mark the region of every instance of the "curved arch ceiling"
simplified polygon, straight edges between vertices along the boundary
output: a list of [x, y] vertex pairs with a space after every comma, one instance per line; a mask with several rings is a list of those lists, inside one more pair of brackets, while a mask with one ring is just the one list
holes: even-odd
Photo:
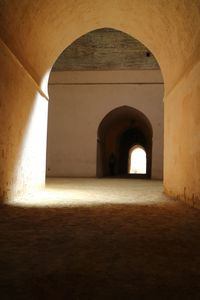
[[53, 67], [52, 71], [61, 71], [104, 70], [152, 70], [159, 69], [159, 65], [153, 55], [142, 43], [121, 31], [109, 28], [104, 28], [92, 31], [82, 36], [71, 44], [70, 46], [66, 48], [56, 61]]
[[199, 0], [187, 1], [182, 2], [178, 0], [170, 1], [165, 0], [163, 1], [158, 0], [154, 1], [153, 6], [151, 1], [132, 0], [118, 1], [113, 0], [107, 1], [84, 1], [80, 0], [73, 2], [72, 1], [60, 0], [59, 3], [55, 0], [41, 1], [43, 0], [25, 1], [12, 0], [14, 1], [1, 1], [0, 6], [0, 37], [29, 73], [39, 86], [42, 78], [53, 64], [61, 52], [76, 39], [89, 31], [104, 27], [114, 28], [125, 32], [145, 44], [155, 56], [162, 70], [167, 90], [171, 89], [192, 61], [195, 63], [200, 57], [199, 49], [200, 47], [200, 41], [199, 37], [200, 31], [199, 4]]

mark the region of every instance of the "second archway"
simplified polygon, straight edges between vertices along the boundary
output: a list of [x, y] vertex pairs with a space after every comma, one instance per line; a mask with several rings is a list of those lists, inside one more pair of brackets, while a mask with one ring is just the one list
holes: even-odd
[[[152, 152], [152, 144], [153, 130], [150, 122], [146, 116], [143, 113], [136, 109], [128, 106], [122, 106], [113, 110], [106, 115], [100, 124], [98, 129], [97, 150], [97, 177], [106, 177], [111, 176], [124, 177], [151, 178]], [[142, 156], [140, 150], [144, 152]]]

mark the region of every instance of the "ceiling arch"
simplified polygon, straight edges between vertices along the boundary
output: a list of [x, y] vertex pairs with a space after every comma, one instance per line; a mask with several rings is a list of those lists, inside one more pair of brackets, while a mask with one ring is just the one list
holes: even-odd
[[113, 0], [107, 1], [100, 0], [96, 1], [87, 0], [87, 1], [78, 0], [73, 2], [72, 1], [60, 0], [58, 5], [57, 0], [45, 1], [40, 0], [32, 1], [28, 1], [24, 0], [20, 1], [20, 6], [18, 0], [0, 2], [0, 36], [3, 41], [11, 51], [26, 69], [39, 86], [44, 76], [54, 63], [62, 51], [75, 40], [87, 32], [104, 27], [108, 27], [123, 31], [142, 42], [155, 56], [161, 68], [165, 83], [166, 92], [172, 88], [180, 77], [191, 61], [195, 62], [200, 56], [198, 50], [200, 46], [200, 32], [199, 1], [197, 0], [180, 2], [179, 0], [169, 1], [154, 0], [153, 6], [151, 1], [132, 0], [118, 1]]
[[96, 70], [100, 71], [111, 70], [152, 70], [159, 69], [159, 66], [153, 54], [141, 43], [137, 40], [123, 32], [110, 28], [103, 28], [89, 32], [82, 36], [65, 49], [56, 61], [51, 71], [86, 71]]

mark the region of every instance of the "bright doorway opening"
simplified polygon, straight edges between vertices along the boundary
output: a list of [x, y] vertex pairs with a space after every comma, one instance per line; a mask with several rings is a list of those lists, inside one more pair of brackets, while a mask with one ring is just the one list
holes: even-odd
[[142, 146], [138, 145], [134, 145], [129, 151], [128, 168], [128, 173], [131, 174], [146, 174], [147, 172], [147, 165], [146, 152], [144, 148]]

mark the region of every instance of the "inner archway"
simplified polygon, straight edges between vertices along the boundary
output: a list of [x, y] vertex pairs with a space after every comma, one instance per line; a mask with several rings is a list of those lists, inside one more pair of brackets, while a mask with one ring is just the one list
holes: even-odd
[[[98, 130], [97, 157], [97, 177], [106, 177], [110, 176], [125, 177], [131, 176], [136, 177], [140, 176], [144, 178], [151, 178], [152, 162], [152, 143], [153, 131], [151, 123], [143, 113], [131, 107], [123, 106], [113, 110], [106, 115], [100, 124]], [[146, 164], [146, 172], [143, 174], [138, 174], [129, 172], [129, 153], [131, 148], [136, 145], [140, 145], [145, 150], [147, 163]], [[114, 161], [111, 171], [111, 165], [112, 159]]]

